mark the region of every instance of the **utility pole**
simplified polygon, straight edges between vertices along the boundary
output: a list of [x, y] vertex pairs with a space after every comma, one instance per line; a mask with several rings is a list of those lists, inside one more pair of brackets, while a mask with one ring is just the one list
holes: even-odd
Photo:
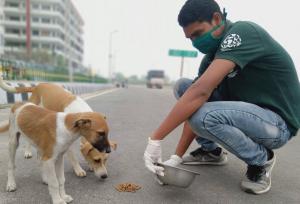
[[30, 0], [26, 0], [26, 41], [27, 57], [29, 61], [31, 57], [31, 5]]
[[[69, 24], [70, 23], [65, 23], [65, 30], [66, 34], [65, 34], [67, 45], [66, 49], [68, 49], [67, 54], [68, 52], [68, 62], [67, 67], [68, 65], [69, 82], [73, 82], [73, 73], [72, 58], [71, 40], [70, 34], [71, 30]], [[71, 9], [71, 4], [70, 0], [64, 1], [68, 11], [72, 10]], [[69, 22], [71, 17], [69, 13], [70, 12], [65, 12], [66, 22]]]
[[109, 59], [108, 64], [108, 75], [109, 73], [108, 77], [110, 82], [112, 82], [113, 78], [113, 69], [112, 65], [113, 67], [112, 59], [113, 61], [112, 46], [112, 40], [113, 34], [117, 33], [118, 31], [116, 30], [114, 30], [110, 32], [109, 37], [109, 50], [108, 61]]

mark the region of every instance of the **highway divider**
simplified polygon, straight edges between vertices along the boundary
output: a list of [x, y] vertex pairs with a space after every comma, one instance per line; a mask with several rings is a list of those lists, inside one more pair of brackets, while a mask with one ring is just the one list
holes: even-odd
[[[107, 89], [115, 87], [111, 84], [88, 83], [78, 83], [60, 82], [56, 82], [54, 83], [62, 86], [67, 90], [71, 92], [75, 95], [79, 95], [91, 93], [106, 89]], [[31, 94], [32, 93], [22, 93], [18, 94], [10, 93], [0, 88], [0, 105], [11, 104], [17, 102], [23, 101], [27, 101]], [[14, 87], [35, 86], [41, 82], [23, 81], [7, 81], [8, 84], [14, 86]]]

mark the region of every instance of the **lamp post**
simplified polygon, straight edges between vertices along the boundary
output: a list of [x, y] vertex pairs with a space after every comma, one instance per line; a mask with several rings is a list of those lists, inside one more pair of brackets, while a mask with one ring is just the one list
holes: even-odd
[[112, 65], [112, 60], [113, 56], [112, 51], [112, 40], [113, 34], [117, 33], [118, 31], [116, 30], [114, 30], [110, 32], [109, 37], [109, 52], [108, 59], [109, 57], [108, 61], [109, 59], [108, 66], [109, 76], [108, 76], [111, 83], [112, 81], [113, 74]]

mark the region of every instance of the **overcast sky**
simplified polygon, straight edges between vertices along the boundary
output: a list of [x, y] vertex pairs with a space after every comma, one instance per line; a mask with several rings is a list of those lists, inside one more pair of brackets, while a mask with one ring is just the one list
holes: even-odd
[[[145, 75], [149, 69], [163, 69], [170, 78], [174, 80], [179, 78], [180, 59], [175, 57], [169, 57], [168, 52], [169, 48], [178, 49], [195, 50], [189, 40], [185, 39], [183, 32], [177, 21], [177, 17], [179, 10], [186, 0], [76, 0], [72, 0], [77, 7], [85, 22], [84, 29], [85, 52], [84, 59], [84, 63], [91, 66], [97, 73], [107, 77], [108, 73], [108, 58], [109, 36], [112, 31], [117, 30], [113, 35], [112, 46], [114, 57], [114, 66], [116, 72], [122, 72], [125, 76], [136, 75]], [[221, 8], [225, 7], [228, 13], [227, 18], [233, 21], [244, 20], [248, 20], [253, 21], [264, 27], [270, 34], [284, 46], [291, 55], [297, 68], [298, 74], [300, 73], [300, 20], [298, 1], [292, 0], [279, 1], [265, 0], [253, 0], [249, 1], [233, 0], [217, 0]], [[193, 78], [197, 73], [200, 62], [203, 55], [199, 54], [198, 58], [185, 59], [184, 76]]]

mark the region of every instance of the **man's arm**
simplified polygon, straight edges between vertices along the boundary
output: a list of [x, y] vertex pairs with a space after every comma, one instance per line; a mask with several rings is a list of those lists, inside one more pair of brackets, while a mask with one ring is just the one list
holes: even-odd
[[203, 58], [200, 64], [198, 71], [197, 77], [194, 78], [193, 83], [195, 83], [201, 76], [206, 70], [209, 66], [210, 65], [212, 60], [212, 56], [211, 56], [207, 54], [206, 54]]
[[177, 145], [176, 151], [175, 154], [180, 157], [182, 157], [185, 153], [188, 148], [196, 136], [194, 132], [192, 130], [188, 122], [186, 121], [184, 124], [182, 135]]
[[152, 140], [162, 140], [172, 131], [183, 122], [185, 121], [206, 102], [214, 89], [220, 84], [223, 79], [236, 65], [231, 61], [223, 59], [215, 59], [208, 68], [198, 80], [193, 84], [191, 86], [179, 100], [165, 119], [151, 137]]

